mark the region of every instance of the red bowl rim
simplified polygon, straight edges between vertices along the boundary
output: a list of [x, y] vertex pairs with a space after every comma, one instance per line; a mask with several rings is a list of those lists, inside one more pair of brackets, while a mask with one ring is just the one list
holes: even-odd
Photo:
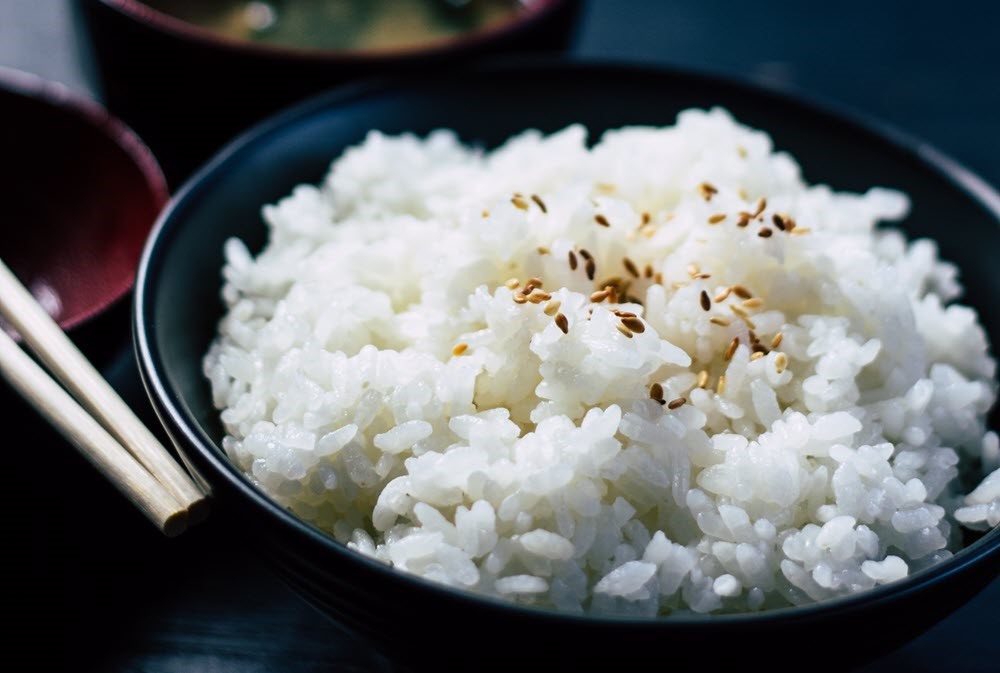
[[[47, 105], [65, 114], [77, 117], [101, 135], [124, 151], [140, 174], [153, 200], [154, 209], [161, 211], [169, 199], [169, 191], [166, 180], [158, 163], [151, 151], [134, 131], [96, 102], [73, 91], [65, 85], [47, 80], [35, 75], [0, 65], [0, 90]], [[134, 271], [111, 284], [111, 289], [84, 310], [58, 322], [61, 328], [68, 329], [85, 322], [113, 305], [132, 289], [136, 280]], [[155, 218], [151, 218], [146, 225], [147, 232], [152, 228]], [[140, 263], [137, 255], [136, 266]]]
[[97, 0], [103, 5], [159, 32], [206, 46], [234, 52], [280, 59], [322, 62], [367, 63], [379, 63], [457, 53], [473, 48], [491, 44], [516, 35], [539, 23], [562, 7], [572, 4], [579, 0], [532, 0], [509, 18], [495, 24], [449, 37], [438, 38], [416, 46], [409, 46], [372, 49], [325, 49], [264, 44], [222, 36], [218, 33], [177, 18], [149, 6], [138, 0]]

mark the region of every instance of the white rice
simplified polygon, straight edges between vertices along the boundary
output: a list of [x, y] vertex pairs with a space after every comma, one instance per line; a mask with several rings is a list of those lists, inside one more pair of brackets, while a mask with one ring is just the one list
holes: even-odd
[[[952, 302], [960, 292], [955, 266], [938, 261], [936, 246], [874, 225], [905, 216], [906, 196], [876, 187], [861, 196], [805, 184], [792, 157], [774, 152], [768, 135], [737, 125], [724, 110], [691, 111], [670, 128], [627, 128], [606, 133], [591, 150], [579, 125], [547, 137], [527, 131], [490, 154], [463, 145], [447, 130], [422, 138], [375, 134], [336, 161], [322, 187], [304, 186], [264, 211], [271, 242], [255, 259], [237, 239], [227, 242], [224, 297], [229, 309], [204, 365], [226, 430], [225, 451], [273, 499], [360, 552], [435, 581], [565, 611], [631, 615], [754, 610], [818, 601], [888, 583], [948, 557], [962, 543], [956, 521], [979, 530], [1000, 524], [1000, 470], [963, 499], [959, 471], [977, 476], [998, 468], [998, 438], [984, 423], [996, 395], [995, 364], [974, 311]], [[530, 277], [541, 279], [551, 300], [515, 302]], [[593, 303], [590, 294], [616, 282], [623, 304]], [[596, 266], [588, 281], [586, 250]]]

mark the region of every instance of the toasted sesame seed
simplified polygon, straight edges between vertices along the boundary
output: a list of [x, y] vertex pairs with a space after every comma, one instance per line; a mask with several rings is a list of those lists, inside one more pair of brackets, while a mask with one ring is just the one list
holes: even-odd
[[670, 401], [667, 405], [668, 410], [674, 410], [682, 406], [686, 403], [686, 399], [684, 397], [680, 397]]
[[590, 301], [596, 303], [602, 302], [607, 299], [609, 295], [609, 289], [605, 289], [603, 290], [593, 292], [590, 296]]
[[761, 227], [758, 231], [758, 236], [762, 238], [768, 238], [772, 236], [773, 232], [770, 228], [766, 227]]
[[592, 281], [594, 279], [596, 271], [596, 265], [593, 259], [587, 258], [585, 266], [585, 271], [588, 279]]
[[656, 272], [653, 277], [654, 282], [658, 284], [662, 284], [664, 279], [663, 276], [662, 272]]
[[615, 286], [606, 286], [604, 290], [607, 290], [609, 294], [609, 302], [613, 304], [619, 303], [619, 294]]
[[701, 271], [700, 266], [695, 263], [690, 263], [686, 268], [688, 275], [693, 278], [698, 275]]
[[750, 359], [751, 361], [755, 361], [763, 357], [764, 357], [764, 352], [760, 351], [755, 351], [751, 354]]
[[776, 349], [781, 343], [783, 339], [783, 333], [779, 332], [775, 334], [770, 343], [772, 349]]
[[516, 195], [511, 198], [512, 204], [519, 209], [524, 211], [528, 210], [528, 203], [522, 196]]
[[576, 270], [578, 266], [578, 262], [577, 257], [573, 250], [568, 251], [568, 260], [569, 266], [571, 270]]
[[512, 290], [517, 288], [520, 283], [519, 279], [513, 277], [504, 282], [504, 286]]
[[696, 280], [700, 280], [707, 279], [711, 278], [711, 274], [706, 272], [702, 272], [692, 277], [692, 278]]
[[741, 285], [737, 284], [730, 287], [731, 291], [737, 296], [742, 299], [748, 299], [753, 296], [751, 292], [746, 288]]
[[729, 304], [729, 307], [733, 313], [740, 317], [745, 319], [749, 317], [749, 313], [744, 309], [740, 306], [733, 304]]
[[531, 194], [531, 198], [539, 207], [543, 213], [547, 213], [547, 207], [543, 200], [536, 194]]
[[579, 251], [580, 256], [585, 260], [589, 260], [593, 259], [592, 255], [590, 254], [588, 250], [581, 248]]
[[776, 372], [779, 374], [783, 373], [787, 367], [788, 363], [788, 357], [783, 353], [778, 353], [774, 360], [775, 364]]
[[711, 309], [711, 300], [708, 294], [705, 290], [702, 290], [700, 294], [700, 304], [703, 310], [708, 311]]
[[539, 288], [543, 287], [543, 282], [540, 278], [536, 277], [532, 277], [528, 279], [527, 284], [535, 287]]
[[613, 309], [612, 312], [615, 315], [621, 318], [636, 317], [636, 314], [632, 312], [626, 311], [619, 309]]
[[562, 313], [557, 313], [554, 319], [556, 325], [564, 334], [568, 334], [569, 329], [569, 325], [567, 317]]
[[708, 219], [708, 223], [713, 225], [718, 224], [725, 220], [727, 216], [723, 213], [712, 214]]
[[785, 227], [788, 232], [792, 232], [796, 227], [796, 223], [794, 219], [789, 216], [785, 215], [784, 220]]
[[727, 287], [721, 291], [714, 297], [714, 301], [718, 303], [725, 301], [729, 296], [731, 292], [731, 288]]
[[543, 310], [544, 313], [550, 317], [555, 315], [558, 311], [561, 306], [561, 302], [557, 299], [553, 299], [548, 302]]
[[739, 341], [738, 337], [734, 337], [727, 348], [724, 354], [724, 359], [727, 361], [731, 360], [737, 349], [739, 345]]
[[482, 218], [488, 218], [490, 215], [490, 211], [488, 210], [483, 210], [481, 213]]
[[707, 201], [711, 200], [712, 196], [718, 193], [718, 189], [709, 183], [703, 182], [698, 185], [699, 192], [703, 198]]
[[545, 255], [550, 254], [551, 250], [548, 247], [544, 246], [538, 246], [537, 248], [537, 252], [541, 255]]
[[750, 214], [742, 210], [738, 215], [737, 226], [741, 228], [744, 228], [748, 226], [750, 219], [752, 219]]
[[623, 265], [627, 272], [635, 278], [639, 278], [641, 275], [639, 270], [635, 263], [628, 257], [623, 257]]
[[621, 319], [623, 325], [635, 333], [643, 333], [645, 330], [645, 326], [641, 319], [637, 317], [625, 317]]
[[756, 217], [762, 214], [766, 208], [767, 202], [766, 197], [760, 197], [756, 203], [755, 210], [752, 215], [752, 217]]
[[790, 233], [793, 235], [804, 235], [810, 233], [811, 229], [807, 227], [798, 227], [791, 229]]
[[719, 316], [712, 316], [710, 319], [710, 323], [720, 326], [729, 326], [732, 322], [726, 318]]
[[526, 296], [522, 292], [518, 292], [513, 294], [513, 301], [518, 304], [525, 304], [528, 300]]
[[464, 354], [468, 349], [468, 344], [464, 343], [459, 343], [453, 347], [452, 352], [453, 356], [460, 356]]
[[610, 223], [604, 214], [597, 214], [594, 218], [595, 222], [599, 225], [603, 227], [610, 227]]
[[652, 278], [654, 274], [654, 270], [651, 264], [647, 263], [643, 270], [643, 276], [648, 279]]
[[725, 375], [720, 376], [716, 386], [716, 393], [721, 396], [725, 391], [726, 379]]
[[536, 289], [532, 291], [530, 295], [527, 296], [528, 301], [534, 304], [538, 304], [544, 301], [549, 301], [553, 296], [549, 293], [536, 288]]
[[781, 231], [785, 231], [786, 227], [783, 214], [775, 213], [772, 217], [772, 221], [775, 227]]
[[649, 394], [651, 399], [658, 400], [663, 400], [663, 396], [664, 392], [662, 385], [659, 383], [653, 383], [649, 389]]
[[616, 327], [621, 334], [628, 338], [632, 338], [633, 333], [630, 329], [623, 324], [619, 322], [620, 323], [616, 323]]
[[742, 302], [742, 306], [746, 308], [758, 308], [763, 306], [764, 302], [762, 298], [756, 297], [754, 298], [747, 299]]
[[652, 217], [650, 213], [644, 211], [641, 214], [641, 226], [648, 225], [651, 221]]

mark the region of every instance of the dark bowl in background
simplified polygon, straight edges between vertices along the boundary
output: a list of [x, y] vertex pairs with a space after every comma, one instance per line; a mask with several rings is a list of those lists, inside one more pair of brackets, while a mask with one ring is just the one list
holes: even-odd
[[295, 49], [228, 39], [153, 10], [136, 0], [82, 0], [78, 3], [93, 49], [103, 97], [108, 108], [135, 128], [156, 152], [172, 185], [177, 183], [232, 137], [268, 114], [306, 96], [352, 79], [375, 75], [418, 75], [421, 71], [453, 67], [488, 54], [563, 50], [570, 42], [580, 7], [580, 0], [536, 0], [509, 21], [443, 41], [430, 42], [425, 47], [375, 51]]
[[869, 123], [858, 123], [813, 104], [736, 82], [681, 72], [620, 66], [545, 62], [534, 65], [495, 65], [468, 72], [399, 83], [375, 83], [328, 93], [282, 114], [234, 142], [187, 184], [162, 216], [146, 248], [138, 279], [135, 316], [136, 347], [144, 382], [157, 411], [179, 449], [215, 487], [224, 525], [238, 526], [287, 581], [323, 612], [407, 665], [431, 667], [441, 653], [434, 643], [447, 640], [451, 662], [466, 670], [499, 670], [525, 664], [527, 651], [565, 658], [560, 670], [586, 669], [609, 659], [634, 663], [660, 657], [674, 670], [699, 663], [704, 671], [753, 662], [784, 667], [794, 643], [812, 643], [822, 650], [811, 671], [851, 666], [899, 646], [959, 607], [996, 576], [1000, 553], [1000, 528], [974, 539], [953, 558], [904, 580], [853, 597], [759, 614], [638, 620], [580, 617], [516, 606], [437, 585], [394, 570], [351, 551], [278, 506], [251, 484], [220, 450], [222, 433], [200, 365], [223, 311], [219, 297], [223, 241], [237, 235], [258, 251], [267, 237], [259, 208], [289, 193], [298, 182], [319, 182], [333, 158], [374, 128], [390, 133], [410, 131], [422, 134], [439, 127], [454, 128], [464, 140], [493, 146], [526, 127], [551, 132], [582, 121], [595, 137], [604, 129], [630, 124], [671, 125], [679, 109], [725, 105], [740, 121], [769, 132], [778, 148], [794, 154], [810, 182], [827, 182], [837, 189], [861, 191], [876, 184], [900, 189], [912, 196], [912, 212], [903, 225], [909, 235], [937, 238], [944, 258], [958, 262], [967, 291], [963, 300], [979, 310], [992, 343], [1000, 343], [1000, 315], [993, 309], [1000, 285], [995, 253], [1000, 247], [1000, 195], [930, 147]]
[[63, 86], [20, 71], [0, 68], [0, 156], [5, 168], [0, 190], [5, 213], [0, 221], [0, 256], [63, 329], [75, 328], [112, 306], [131, 289], [146, 236], [168, 198], [166, 183], [154, 157], [134, 133], [97, 104], [70, 92]]

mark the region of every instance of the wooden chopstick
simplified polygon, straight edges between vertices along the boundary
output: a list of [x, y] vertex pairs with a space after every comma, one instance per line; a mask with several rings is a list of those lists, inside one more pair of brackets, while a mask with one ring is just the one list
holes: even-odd
[[174, 460], [167, 451], [75, 346], [0, 259], [0, 315], [12, 325], [43, 363], [83, 407], [93, 415], [94, 419], [124, 447], [192, 518], [200, 518], [207, 503], [206, 496], [190, 477]]
[[31, 359], [4, 331], [0, 329], [0, 374], [57, 429], [101, 472], [159, 528], [168, 536], [178, 535], [187, 527], [187, 511], [122, 446]]

